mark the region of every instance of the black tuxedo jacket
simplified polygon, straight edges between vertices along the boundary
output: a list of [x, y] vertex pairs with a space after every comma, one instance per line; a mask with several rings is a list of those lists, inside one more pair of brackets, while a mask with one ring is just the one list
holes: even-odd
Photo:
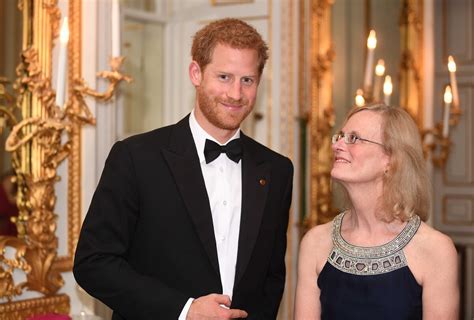
[[[215, 239], [209, 201], [196, 149], [189, 126], [189, 115], [177, 124], [132, 137], [116, 143], [110, 152], [82, 228], [75, 256], [74, 275], [80, 286], [114, 310], [113, 319], [177, 319], [188, 298], [195, 298], [212, 293], [222, 293]], [[243, 149], [242, 168], [242, 200], [241, 219], [232, 307], [246, 310], [249, 314], [248, 319], [275, 319], [284, 288], [286, 239], [289, 209], [291, 200], [293, 168], [290, 160], [274, 152], [241, 133]]]

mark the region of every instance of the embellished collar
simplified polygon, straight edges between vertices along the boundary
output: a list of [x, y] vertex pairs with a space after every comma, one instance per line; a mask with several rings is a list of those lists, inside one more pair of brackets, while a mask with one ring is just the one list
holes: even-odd
[[343, 212], [334, 218], [333, 223], [332, 237], [333, 241], [333, 248], [328, 258], [328, 262], [341, 271], [348, 273], [359, 275], [373, 275], [386, 273], [403, 267], [407, 265], [406, 259], [402, 249], [406, 246], [416, 233], [421, 223], [419, 216], [415, 215], [410, 219], [404, 228], [394, 239], [387, 243], [380, 246], [370, 247], [362, 247], [353, 245], [345, 241], [341, 235], [341, 228], [342, 222], [345, 212]]

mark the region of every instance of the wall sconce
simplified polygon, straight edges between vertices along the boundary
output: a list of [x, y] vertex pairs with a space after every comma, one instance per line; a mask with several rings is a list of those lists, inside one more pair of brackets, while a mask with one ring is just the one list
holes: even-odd
[[446, 86], [443, 98], [444, 102], [443, 107], [444, 108], [442, 120], [436, 124], [434, 128], [430, 129], [426, 129], [422, 131], [422, 138], [425, 157], [430, 157], [433, 164], [437, 167], [443, 168], [445, 165], [449, 156], [451, 141], [449, 137], [450, 127], [457, 125], [462, 112], [459, 106], [459, 98], [455, 71], [456, 73], [456, 65], [452, 56], [448, 56], [448, 68], [450, 75], [450, 85]]
[[[104, 101], [112, 98], [117, 85], [123, 81], [130, 82], [131, 78], [121, 74], [119, 70], [124, 58], [119, 56], [110, 59], [111, 70], [99, 72], [97, 76], [106, 79], [109, 84], [105, 92], [100, 93], [87, 86], [82, 78], [69, 77], [69, 98], [65, 95], [67, 79], [68, 18], [64, 18], [59, 45], [58, 79], [55, 92], [51, 84], [52, 55], [53, 39], [58, 37], [60, 14], [59, 8], [54, 4], [46, 6], [42, 2], [23, 0], [21, 8], [24, 18], [23, 24], [24, 32], [22, 60], [17, 69], [17, 78], [14, 85], [16, 93], [15, 103], [0, 105], [0, 130], [4, 127], [10, 127], [11, 131], [6, 141], [5, 150], [12, 153], [12, 165], [16, 175], [16, 181], [18, 186], [17, 203], [19, 214], [14, 221], [17, 225], [18, 237], [0, 236], [0, 299], [4, 298], [11, 301], [14, 296], [19, 295], [26, 289], [39, 292], [49, 296], [56, 293], [65, 284], [59, 272], [70, 270], [73, 260], [58, 261], [57, 255], [58, 243], [55, 232], [57, 216], [54, 212], [56, 201], [54, 185], [58, 180], [57, 168], [71, 153], [72, 139], [77, 139], [81, 127], [86, 124], [95, 124], [95, 120], [85, 101], [87, 95]], [[26, 281], [16, 284], [13, 275], [14, 270], [22, 270], [26, 275]], [[4, 88], [5, 80], [0, 85], [0, 101], [6, 101], [11, 97]], [[17, 252], [12, 259], [2, 256], [8, 246]], [[76, 33], [71, 33], [71, 37], [80, 37], [80, 20], [75, 19]], [[81, 68], [74, 60], [70, 60], [70, 68]], [[80, 51], [80, 41], [74, 41], [78, 44], [76, 49]], [[18, 115], [21, 110], [21, 120]]]
[[[449, 155], [451, 142], [449, 138], [449, 127], [457, 125], [462, 112], [459, 107], [459, 98], [456, 77], [456, 65], [452, 56], [448, 56], [448, 67], [451, 85], [446, 88], [444, 96], [444, 105], [443, 119], [431, 129], [422, 129], [422, 122], [420, 121], [419, 110], [415, 110], [408, 105], [400, 104], [413, 115], [419, 126], [422, 138], [425, 157], [430, 157], [434, 165], [438, 167], [444, 167]], [[371, 30], [367, 40], [367, 54], [363, 90], [358, 89], [355, 96], [355, 106], [362, 106], [368, 103], [378, 102], [382, 102], [380, 97], [381, 85], [381, 80], [385, 73], [385, 63], [381, 58], [374, 69], [373, 65], [374, 59], [374, 52], [377, 46], [377, 40], [375, 31]], [[385, 80], [383, 84], [383, 103], [389, 106], [393, 88], [393, 84], [390, 75], [385, 75]], [[412, 69], [417, 71], [417, 68], [413, 67], [413, 59], [407, 58], [407, 60], [402, 65], [411, 65]], [[373, 86], [373, 79], [375, 71], [375, 82]], [[408, 53], [405, 57], [411, 57]], [[416, 119], [416, 113], [418, 113], [418, 119]]]

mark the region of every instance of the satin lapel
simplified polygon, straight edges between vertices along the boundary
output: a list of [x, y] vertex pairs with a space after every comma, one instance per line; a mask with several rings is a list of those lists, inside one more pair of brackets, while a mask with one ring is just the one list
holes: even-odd
[[173, 175], [184, 202], [194, 224], [200, 239], [207, 253], [211, 263], [217, 274], [219, 275], [219, 270], [217, 253], [211, 212], [207, 193], [204, 180], [195, 146], [189, 126], [189, 121], [187, 116], [176, 125], [170, 140], [170, 150], [163, 150], [163, 154]]
[[239, 282], [247, 267], [258, 236], [264, 211], [270, 180], [270, 164], [258, 159], [258, 154], [251, 147], [248, 137], [244, 136], [242, 138], [244, 152], [242, 161], [242, 199], [241, 220], [239, 238], [238, 255], [237, 259], [235, 285]]

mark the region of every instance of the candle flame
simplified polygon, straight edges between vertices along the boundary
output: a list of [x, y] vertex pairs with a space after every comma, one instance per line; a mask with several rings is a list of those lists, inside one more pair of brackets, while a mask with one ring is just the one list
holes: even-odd
[[377, 76], [383, 76], [385, 72], [384, 60], [383, 59], [379, 59], [375, 69], [375, 72]]
[[448, 85], [445, 90], [444, 97], [444, 102], [446, 103], [450, 103], [448, 104], [452, 103], [453, 96], [452, 95], [451, 87]]
[[452, 56], [450, 55], [448, 58], [448, 68], [449, 72], [455, 72], [456, 70], [456, 64]]
[[64, 44], [68, 43], [69, 37], [68, 21], [68, 17], [64, 17], [60, 32], [60, 42]]
[[383, 87], [383, 91], [385, 95], [390, 95], [392, 94], [393, 86], [391, 79], [391, 78], [388, 74], [385, 78], [384, 84]]
[[366, 105], [365, 104], [365, 100], [363, 96], [363, 91], [360, 89], [359, 88], [356, 92], [355, 100], [355, 104], [359, 107]]
[[371, 30], [369, 34], [369, 36], [367, 40], [367, 47], [370, 49], [375, 49], [377, 44], [376, 34], [375, 30]]

